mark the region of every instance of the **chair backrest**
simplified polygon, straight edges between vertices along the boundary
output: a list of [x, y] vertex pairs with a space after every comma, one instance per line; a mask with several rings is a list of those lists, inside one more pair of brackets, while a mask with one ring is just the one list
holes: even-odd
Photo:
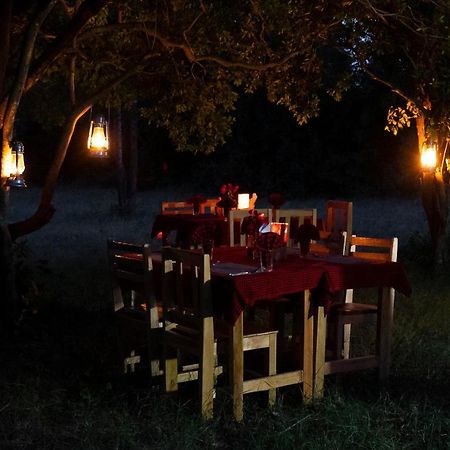
[[355, 235], [351, 237], [350, 246], [350, 254], [356, 257], [366, 259], [384, 261], [397, 261], [398, 245], [398, 237], [388, 238], [378, 238], [358, 236]]
[[132, 309], [137, 309], [141, 303], [149, 315], [149, 320], [156, 323], [150, 325], [157, 327], [157, 320], [156, 302], [154, 290], [153, 273], [150, 244], [146, 244], [140, 245], [108, 239], [107, 244], [107, 248], [113, 294], [114, 308], [114, 312], [126, 307]]
[[[346, 232], [348, 237], [352, 235], [352, 211], [353, 207], [352, 202], [337, 200], [328, 200], [326, 203], [326, 210], [325, 231], [332, 232]], [[349, 240], [347, 240], [345, 254], [348, 254], [349, 250]]]
[[194, 208], [192, 204], [186, 202], [180, 201], [162, 201], [161, 204], [161, 214], [194, 214]]
[[346, 232], [338, 233], [319, 230], [320, 239], [312, 241], [310, 245], [310, 252], [312, 253], [325, 254], [344, 255], [347, 245], [347, 236]]
[[200, 213], [203, 214], [215, 214], [216, 212], [216, 205], [219, 199], [215, 198], [213, 199], [207, 199], [205, 203], [200, 204]]
[[[246, 236], [243, 234], [241, 234], [241, 226], [244, 219], [250, 215], [249, 210], [245, 209], [246, 210], [230, 210], [228, 215], [229, 237], [229, 244], [231, 247], [239, 245], [240, 246], [246, 246]], [[264, 213], [269, 223], [272, 221], [272, 211], [269, 209], [258, 210], [258, 213]]]
[[209, 254], [203, 254], [196, 251], [167, 247], [162, 248], [163, 274], [162, 294], [164, 307], [164, 314], [165, 318], [170, 317], [170, 321], [179, 324], [184, 324], [190, 327], [203, 326], [205, 318], [212, 318], [213, 311], [212, 306], [211, 281], [210, 258]]
[[317, 225], [317, 209], [313, 208], [309, 209], [279, 209], [277, 213], [277, 217], [279, 222], [284, 222], [288, 224], [287, 233], [287, 246], [289, 247], [294, 245], [294, 243], [297, 239], [297, 234], [299, 226], [304, 224], [308, 219], [310, 224]]

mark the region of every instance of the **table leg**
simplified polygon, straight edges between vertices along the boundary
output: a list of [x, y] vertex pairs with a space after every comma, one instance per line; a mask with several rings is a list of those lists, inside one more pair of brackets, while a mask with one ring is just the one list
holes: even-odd
[[311, 295], [308, 289], [304, 294], [304, 309], [303, 313], [304, 327], [303, 352], [303, 398], [304, 402], [310, 402], [313, 398], [313, 390], [314, 382], [313, 378], [314, 360], [314, 317], [310, 314], [311, 304]]
[[314, 398], [319, 399], [323, 397], [324, 379], [325, 358], [326, 346], [326, 339], [327, 319], [325, 315], [323, 306], [314, 307], [315, 331], [314, 336], [315, 340], [314, 345]]
[[385, 287], [381, 289], [379, 304], [378, 325], [377, 323], [378, 331], [378, 347], [377, 352], [379, 356], [379, 379], [382, 381], [388, 379], [391, 361], [391, 347], [392, 333], [394, 309], [394, 297], [395, 293], [393, 289]]
[[243, 313], [241, 313], [232, 328], [231, 335], [230, 356], [231, 382], [233, 405], [233, 412], [235, 420], [239, 422], [243, 420], [243, 339]]

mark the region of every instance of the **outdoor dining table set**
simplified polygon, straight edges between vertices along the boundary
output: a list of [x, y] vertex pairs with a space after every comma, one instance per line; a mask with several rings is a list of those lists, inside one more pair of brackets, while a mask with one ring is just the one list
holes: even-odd
[[[269, 396], [278, 388], [291, 385], [301, 385], [303, 400], [307, 402], [321, 398], [323, 394], [325, 375], [362, 368], [377, 368], [380, 380], [388, 378], [391, 360], [391, 341], [393, 321], [394, 300], [393, 289], [409, 297], [412, 289], [401, 264], [393, 261], [373, 260], [344, 255], [310, 253], [302, 256], [298, 248], [288, 248], [281, 259], [276, 261], [272, 271], [261, 270], [259, 259], [254, 259], [244, 246], [216, 245], [211, 259], [206, 255], [211, 274], [206, 282], [211, 293], [212, 307], [209, 314], [214, 317], [214, 323], [221, 321], [228, 327], [228, 384], [231, 392], [234, 418], [239, 422], [243, 417], [244, 395], [250, 392], [269, 391]], [[373, 288], [378, 289], [377, 341], [375, 355], [356, 358], [344, 358], [334, 355], [332, 359], [326, 358], [327, 318], [335, 303], [342, 300], [345, 290]], [[301, 335], [292, 337], [290, 356], [280, 350], [277, 356], [279, 361], [263, 376], [247, 380], [244, 374], [244, 353], [246, 349], [246, 321], [250, 321], [256, 309], [276, 307], [282, 298], [301, 313], [293, 316], [293, 326]], [[159, 337], [169, 332], [166, 323], [161, 324], [161, 313], [157, 306], [159, 296], [164, 296], [164, 275], [168, 267], [164, 256], [168, 252], [150, 252], [147, 245], [147, 255], [129, 252], [127, 257], [152, 260], [147, 266], [153, 271], [153, 284], [150, 288], [156, 295], [148, 305], [149, 320]], [[153, 360], [154, 369], [152, 374], [162, 375], [171, 368], [163, 361], [165, 353], [157, 361]], [[153, 229], [154, 236], [159, 231], [167, 231], [174, 223], [168, 224], [171, 218], [155, 222]], [[219, 225], [215, 244], [224, 244], [220, 232], [225, 232]], [[201, 385], [203, 376], [200, 363], [196, 377]], [[124, 304], [116, 301], [116, 311], [122, 310]], [[196, 226], [206, 218], [191, 219]], [[287, 357], [291, 359], [288, 364], [280, 359]], [[210, 417], [212, 413], [212, 408], [203, 416]], [[201, 250], [194, 250], [188, 252], [202, 254]], [[188, 240], [189, 232], [182, 239]]]

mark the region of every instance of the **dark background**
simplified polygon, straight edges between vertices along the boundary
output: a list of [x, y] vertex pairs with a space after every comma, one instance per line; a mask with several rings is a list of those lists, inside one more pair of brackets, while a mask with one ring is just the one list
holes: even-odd
[[[418, 183], [416, 138], [414, 129], [407, 129], [395, 137], [384, 130], [388, 108], [393, 100], [392, 95], [374, 83], [367, 81], [347, 92], [341, 102], [336, 102], [326, 95], [321, 98], [321, 116], [300, 127], [286, 109], [269, 103], [263, 92], [241, 97], [237, 105], [236, 118], [232, 135], [224, 146], [211, 155], [194, 154], [175, 151], [164, 130], [154, 128], [141, 119], [139, 123], [139, 163], [138, 186], [140, 191], [166, 185], [191, 183], [197, 192], [209, 195], [217, 193], [221, 184], [227, 182], [240, 185], [241, 190], [266, 195], [271, 192], [281, 192], [289, 199], [314, 195], [355, 196], [410, 195], [417, 192]], [[61, 182], [80, 180], [87, 183], [114, 186], [116, 177], [114, 158], [101, 160], [89, 157], [86, 147], [89, 118], [88, 114], [78, 122], [61, 174]], [[21, 125], [25, 132], [26, 160], [26, 178], [29, 183], [41, 185], [53, 156], [58, 134], [58, 129], [43, 129], [39, 124], [24, 120]], [[125, 165], [127, 165], [127, 145], [125, 145]]]

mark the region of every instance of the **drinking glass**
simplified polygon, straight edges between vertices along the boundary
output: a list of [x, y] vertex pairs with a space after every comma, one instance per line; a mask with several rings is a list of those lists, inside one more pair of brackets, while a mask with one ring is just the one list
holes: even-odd
[[261, 250], [260, 253], [260, 269], [263, 273], [265, 271], [269, 272], [273, 271], [273, 250]]

